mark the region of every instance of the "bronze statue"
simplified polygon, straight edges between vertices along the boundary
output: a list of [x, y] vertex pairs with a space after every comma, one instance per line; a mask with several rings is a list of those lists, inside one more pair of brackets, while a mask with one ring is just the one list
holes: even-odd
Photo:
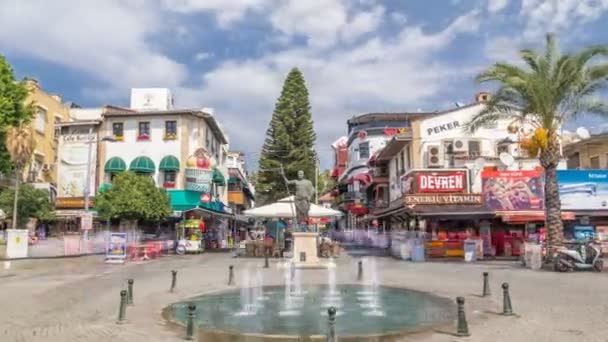
[[296, 211], [296, 222], [298, 225], [302, 224], [307, 225], [309, 216], [310, 204], [310, 200], [314, 193], [314, 188], [312, 182], [304, 178], [304, 172], [300, 170], [297, 172], [298, 180], [287, 180], [287, 179], [283, 171], [281, 173], [287, 185], [288, 184], [295, 184], [296, 190], [294, 200]]

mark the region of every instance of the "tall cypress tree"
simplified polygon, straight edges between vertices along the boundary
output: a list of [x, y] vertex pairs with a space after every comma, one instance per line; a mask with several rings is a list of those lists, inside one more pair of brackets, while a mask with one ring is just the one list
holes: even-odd
[[283, 166], [287, 177], [291, 179], [296, 178], [298, 169], [304, 171], [305, 177], [312, 180], [314, 178], [316, 154], [314, 147], [316, 138], [314, 130], [308, 94], [303, 75], [297, 68], [293, 68], [289, 73], [285, 81], [266, 133], [266, 137], [259, 162], [258, 183], [255, 188], [261, 203], [268, 203], [287, 196], [287, 190], [279, 170]]

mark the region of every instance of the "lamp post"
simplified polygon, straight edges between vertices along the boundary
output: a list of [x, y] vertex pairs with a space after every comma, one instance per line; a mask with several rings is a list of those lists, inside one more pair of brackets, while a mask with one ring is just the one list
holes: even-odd
[[[90, 180], [91, 166], [91, 162], [93, 143], [92, 135], [93, 131], [93, 127], [90, 127], [88, 133], [87, 137], [88, 151], [86, 169], [85, 183], [83, 192], [84, 198], [84, 207], [85, 213], [88, 213], [89, 209]], [[83, 235], [84, 240], [88, 240], [88, 229], [83, 231]]]

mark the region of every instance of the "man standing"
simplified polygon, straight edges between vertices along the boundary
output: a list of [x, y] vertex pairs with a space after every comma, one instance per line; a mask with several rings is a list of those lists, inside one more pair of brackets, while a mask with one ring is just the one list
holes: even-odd
[[298, 180], [287, 180], [287, 179], [283, 171], [281, 173], [284, 179], [287, 184], [295, 184], [296, 189], [294, 201], [295, 205], [296, 213], [296, 223], [299, 225], [303, 224], [305, 227], [308, 223], [309, 214], [310, 206], [310, 200], [314, 193], [314, 187], [311, 181], [304, 179], [304, 172], [301, 170], [297, 172]]

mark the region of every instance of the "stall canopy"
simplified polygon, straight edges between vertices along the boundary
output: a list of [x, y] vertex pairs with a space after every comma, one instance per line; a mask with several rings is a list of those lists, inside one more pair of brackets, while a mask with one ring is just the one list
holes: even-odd
[[[247, 210], [243, 213], [247, 216], [273, 218], [290, 218], [295, 216], [294, 196], [291, 196], [284, 198], [275, 203]], [[310, 206], [309, 217], [314, 218], [327, 217], [340, 216], [343, 214], [339, 211], [327, 208], [311, 203]]]

